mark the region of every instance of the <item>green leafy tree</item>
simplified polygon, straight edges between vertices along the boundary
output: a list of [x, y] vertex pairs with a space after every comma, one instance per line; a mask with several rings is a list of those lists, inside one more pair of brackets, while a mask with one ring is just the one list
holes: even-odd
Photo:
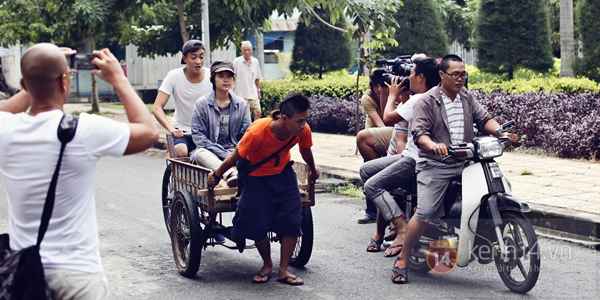
[[[0, 28], [0, 37], [2, 45], [13, 45], [17, 42], [26, 43], [53, 42], [59, 45], [71, 46], [75, 48], [83, 42], [87, 42], [90, 51], [95, 50], [97, 44], [102, 47], [107, 47], [114, 44], [123, 28], [130, 28], [129, 20], [139, 9], [138, 0], [72, 0], [68, 1], [48, 0], [6, 0], [0, 2], [0, 15], [4, 21]], [[99, 108], [96, 78], [92, 74], [92, 112], [98, 112]]]
[[477, 0], [435, 0], [434, 4], [438, 8], [441, 19], [444, 24], [444, 30], [450, 42], [455, 41], [469, 49], [471, 45], [471, 39], [473, 35], [474, 27], [474, 21], [476, 17], [477, 8], [479, 1]]
[[576, 75], [587, 77], [596, 81], [596, 82], [600, 82], [600, 41], [598, 38], [598, 28], [600, 28], [600, 20], [598, 17], [600, 13], [600, 4], [598, 1], [586, 0], [579, 0], [576, 7], [576, 21], [579, 34], [579, 39], [581, 42], [581, 58], [575, 58], [573, 67]]
[[[319, 7], [328, 13], [331, 25], [342, 19], [350, 18], [354, 20], [352, 26], [341, 31], [349, 33], [353, 39], [360, 40], [358, 31], [364, 35], [365, 29], [372, 24], [377, 32], [385, 32], [392, 27], [387, 24], [394, 24], [389, 18], [390, 13], [395, 12], [400, 0], [378, 0], [374, 1], [352, 0], [275, 0], [265, 1], [243, 0], [209, 0], [209, 26], [211, 47], [216, 48], [227, 46], [231, 41], [237, 46], [245, 36], [254, 35], [257, 30], [261, 31], [268, 30], [270, 26], [269, 20], [274, 11], [289, 17], [296, 8], [302, 13], [300, 21], [304, 23], [309, 23], [313, 7]], [[199, 1], [187, 0], [147, 0], [140, 4], [142, 8], [134, 18], [132, 24], [136, 27], [125, 32], [120, 40], [121, 44], [133, 43], [138, 46], [138, 55], [152, 57], [156, 55], [173, 55], [179, 52], [186, 38], [200, 38], [202, 34], [202, 13]]]
[[406, 54], [410, 55], [419, 52], [425, 53], [430, 56], [435, 57], [440, 57], [448, 53], [448, 47], [447, 38], [444, 32], [444, 28], [438, 15], [439, 11], [435, 7], [433, 0], [403, 0], [404, 5], [399, 9], [394, 18], [398, 24], [395, 33], [395, 39], [399, 45], [392, 47], [388, 47], [384, 50], [377, 51], [380, 55], [386, 58], [392, 58], [397, 56]]
[[544, 72], [552, 68], [553, 64], [547, 24], [547, 12], [546, 8], [541, 0], [516, 1], [508, 0], [481, 0], [476, 23], [476, 35], [474, 43], [477, 50], [477, 66], [484, 71], [500, 74], [508, 74], [508, 80], [512, 79], [516, 68], [521, 67]]
[[[299, 24], [295, 32], [295, 41], [293, 49], [293, 59], [289, 70], [302, 74], [319, 74], [319, 79], [321, 79], [323, 73], [347, 68], [353, 60], [353, 51], [350, 38], [349, 36], [331, 28], [319, 21], [314, 16], [308, 25], [303, 23]], [[329, 22], [329, 18], [323, 11], [317, 10], [317, 12], [324, 21]], [[334, 25], [344, 29], [348, 27], [345, 21], [340, 20]]]

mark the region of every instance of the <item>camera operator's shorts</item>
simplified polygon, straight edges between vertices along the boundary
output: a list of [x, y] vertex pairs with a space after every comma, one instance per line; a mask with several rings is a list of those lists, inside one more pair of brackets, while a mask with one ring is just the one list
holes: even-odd
[[232, 236], [254, 240], [260, 240], [266, 237], [268, 232], [275, 232], [278, 236], [293, 237], [298, 237], [303, 235], [300, 227], [301, 221], [301, 201], [296, 174], [289, 163], [280, 174], [258, 177], [252, 176], [248, 176], [245, 182], [237, 207], [233, 221]]
[[250, 109], [261, 109], [261, 107], [260, 100], [257, 98], [253, 99], [244, 99], [248, 102]]
[[367, 128], [367, 129], [371, 135], [374, 142], [374, 150], [381, 156], [386, 156], [388, 147], [389, 147], [392, 136], [394, 133], [394, 127], [376, 127], [374, 128]]

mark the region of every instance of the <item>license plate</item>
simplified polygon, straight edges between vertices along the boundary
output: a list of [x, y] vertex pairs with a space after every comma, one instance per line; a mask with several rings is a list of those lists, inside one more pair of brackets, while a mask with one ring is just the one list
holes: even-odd
[[497, 166], [490, 166], [490, 168], [492, 175], [493, 178], [500, 178], [502, 177], [502, 173], [499, 167]]

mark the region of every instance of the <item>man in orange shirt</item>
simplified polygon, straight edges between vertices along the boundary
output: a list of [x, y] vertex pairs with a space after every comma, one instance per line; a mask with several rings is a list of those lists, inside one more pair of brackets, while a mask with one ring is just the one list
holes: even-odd
[[300, 226], [301, 220], [301, 201], [295, 173], [292, 168], [290, 149], [297, 143], [302, 157], [309, 167], [311, 180], [316, 180], [320, 175], [315, 166], [312, 151], [312, 133], [307, 123], [310, 105], [308, 98], [300, 94], [292, 93], [283, 100], [278, 110], [274, 111], [269, 118], [262, 118], [252, 123], [239, 143], [236, 150], [224, 160], [222, 164], [209, 175], [208, 183], [212, 185], [214, 178], [219, 178], [241, 158], [246, 158], [253, 166], [284, 147], [277, 157], [268, 161], [252, 172], [246, 177], [233, 221], [232, 236], [254, 240], [263, 261], [263, 266], [253, 279], [253, 283], [265, 283], [270, 279], [273, 266], [271, 258], [268, 232], [274, 232], [281, 237], [281, 255], [277, 281], [292, 285], [303, 285], [302, 279], [290, 273], [287, 268], [298, 238], [302, 233]]

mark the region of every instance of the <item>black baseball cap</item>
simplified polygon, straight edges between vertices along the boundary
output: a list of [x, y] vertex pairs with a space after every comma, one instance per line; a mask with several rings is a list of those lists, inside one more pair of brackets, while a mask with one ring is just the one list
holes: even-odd
[[[203, 42], [199, 40], [190, 40], [185, 43], [184, 44], [182, 48], [182, 53], [185, 57], [185, 55], [190, 52], [195, 52], [201, 49], [205, 49]], [[182, 57], [181, 62], [181, 64], [185, 64], [185, 62]]]
[[228, 71], [235, 75], [235, 72], [233, 64], [227, 60], [218, 60], [214, 62], [213, 62], [210, 69], [211, 75], [215, 73], [226, 71]]

